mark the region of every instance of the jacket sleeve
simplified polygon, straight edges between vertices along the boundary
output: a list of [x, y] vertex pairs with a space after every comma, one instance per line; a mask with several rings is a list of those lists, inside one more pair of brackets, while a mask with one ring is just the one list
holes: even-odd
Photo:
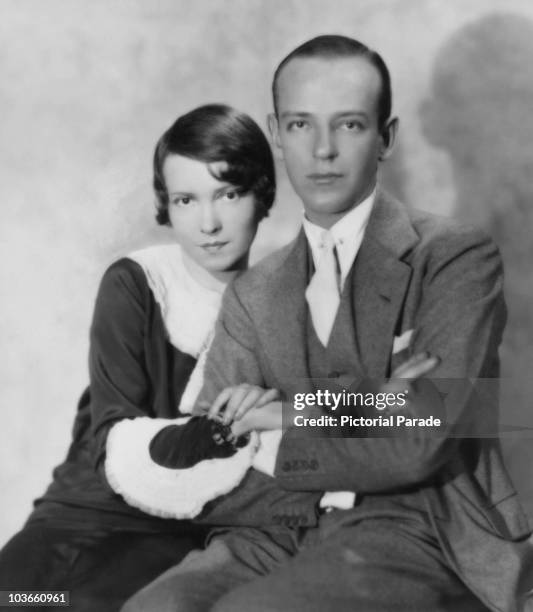
[[[265, 387], [264, 360], [260, 359], [260, 349], [253, 321], [239, 297], [234, 282], [225, 291], [213, 341], [208, 353], [204, 373], [204, 384], [193, 409], [193, 414], [203, 414], [222, 390], [230, 386], [247, 383]], [[317, 521], [316, 507], [320, 494], [301, 491], [281, 492], [267, 467], [271, 462], [267, 459], [253, 463], [254, 469], [249, 469], [240, 485], [227, 495], [217, 498], [212, 504], [208, 504], [198, 520], [211, 525], [237, 525], [260, 526], [275, 524], [313, 526]], [[276, 431], [270, 436], [262, 437], [258, 457], [262, 450], [267, 456], [277, 444]]]
[[215, 335], [207, 357], [204, 375], [204, 384], [193, 409], [193, 414], [203, 414], [214, 401], [220, 392], [228, 387], [244, 383], [254, 384], [260, 386], [265, 386], [265, 381], [259, 360], [257, 339], [253, 322], [238, 296], [234, 284], [230, 284], [224, 294], [223, 300], [215, 331]]
[[111, 426], [121, 420], [139, 417], [154, 416], [151, 405], [152, 391], [145, 357], [145, 337], [147, 333], [149, 312], [152, 307], [148, 287], [141, 269], [134, 261], [123, 259], [115, 263], [105, 272], [98, 291], [90, 333], [89, 368], [90, 375], [91, 435], [92, 456], [96, 468], [101, 468], [104, 459], [107, 435]]
[[[175, 454], [175, 446], [184, 444], [182, 431], [189, 418], [157, 418], [153, 406], [155, 376], [150, 371], [151, 364], [147, 348], [156, 306], [142, 271], [134, 261], [122, 260], [105, 272], [97, 297], [92, 327], [90, 352], [92, 444], [95, 464], [103, 479], [114, 492], [120, 494], [128, 504], [149, 514], [166, 518], [190, 518], [199, 514], [207, 502], [230, 491], [240, 483], [251, 463], [257, 447], [256, 437], [244, 448], [228, 458], [212, 458], [197, 462], [194, 466], [178, 468], [165, 460]], [[188, 443], [195, 443], [192, 437]]]
[[433, 428], [415, 427], [396, 428], [388, 437], [371, 428], [366, 431], [367, 436], [354, 438], [310, 437], [293, 427], [284, 434], [276, 461], [276, 477], [284, 488], [295, 490], [350, 490], [365, 493], [387, 492], [417, 485], [437, 477], [442, 467], [454, 458], [462, 438], [473, 436], [482, 422], [494, 423], [496, 414], [495, 381], [485, 380], [498, 374], [498, 349], [506, 318], [502, 287], [503, 282], [501, 261], [497, 248], [488, 238], [476, 232], [450, 235], [447, 243], [434, 245], [423, 257], [424, 275], [420, 300], [413, 323], [412, 354], [425, 351], [440, 358], [441, 363], [428, 380], [413, 384], [407, 416], [428, 416], [428, 401], [441, 408], [444, 424], [437, 434]]

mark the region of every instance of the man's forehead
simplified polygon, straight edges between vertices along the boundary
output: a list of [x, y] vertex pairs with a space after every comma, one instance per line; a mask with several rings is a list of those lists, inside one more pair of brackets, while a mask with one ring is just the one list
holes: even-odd
[[280, 72], [277, 85], [278, 111], [304, 111], [313, 112], [313, 109], [322, 110], [329, 108], [336, 109], [340, 106], [345, 110], [365, 110], [369, 104], [373, 106], [381, 87], [381, 80], [379, 72], [366, 58], [358, 56], [319, 58], [293, 58]]

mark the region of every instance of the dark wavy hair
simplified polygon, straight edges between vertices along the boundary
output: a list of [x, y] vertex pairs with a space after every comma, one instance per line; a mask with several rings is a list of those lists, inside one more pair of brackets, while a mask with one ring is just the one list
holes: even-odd
[[381, 129], [390, 117], [392, 106], [392, 93], [390, 73], [382, 57], [376, 52], [357, 40], [342, 35], [322, 35], [305, 42], [290, 53], [280, 62], [274, 74], [272, 85], [273, 102], [276, 115], [278, 114], [278, 82], [281, 71], [291, 60], [298, 58], [314, 58], [333, 59], [347, 57], [363, 57], [373, 66], [377, 69], [381, 79], [381, 89], [378, 104], [378, 124]]
[[156, 197], [157, 223], [164, 225], [170, 225], [168, 210], [169, 199], [163, 173], [163, 165], [168, 155], [176, 154], [206, 163], [225, 161], [228, 165], [227, 171], [212, 175], [218, 180], [228, 182], [246, 193], [252, 193], [255, 197], [259, 218], [266, 216], [273, 203], [275, 192], [275, 174], [273, 157], [268, 141], [256, 122], [247, 115], [226, 105], [218, 104], [209, 104], [197, 108], [179, 117], [174, 123], [160, 138], [156, 145], [153, 162], [153, 185]]

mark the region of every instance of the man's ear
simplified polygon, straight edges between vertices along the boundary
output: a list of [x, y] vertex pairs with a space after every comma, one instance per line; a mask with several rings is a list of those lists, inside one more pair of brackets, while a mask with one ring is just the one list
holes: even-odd
[[280, 135], [279, 134], [279, 127], [278, 120], [274, 112], [267, 115], [267, 122], [272, 144], [275, 150], [278, 154], [281, 159], [283, 158]]
[[396, 117], [392, 117], [386, 122], [381, 131], [382, 141], [381, 150], [379, 156], [379, 160], [382, 161], [386, 160], [391, 155], [394, 145], [399, 127], [399, 119]]

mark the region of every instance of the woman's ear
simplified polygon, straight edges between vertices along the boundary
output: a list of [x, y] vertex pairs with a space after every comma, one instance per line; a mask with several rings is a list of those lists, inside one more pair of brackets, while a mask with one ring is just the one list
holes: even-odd
[[399, 127], [399, 119], [396, 117], [392, 117], [386, 122], [381, 131], [382, 142], [381, 149], [379, 156], [379, 160], [382, 161], [386, 160], [391, 155], [394, 145]]

